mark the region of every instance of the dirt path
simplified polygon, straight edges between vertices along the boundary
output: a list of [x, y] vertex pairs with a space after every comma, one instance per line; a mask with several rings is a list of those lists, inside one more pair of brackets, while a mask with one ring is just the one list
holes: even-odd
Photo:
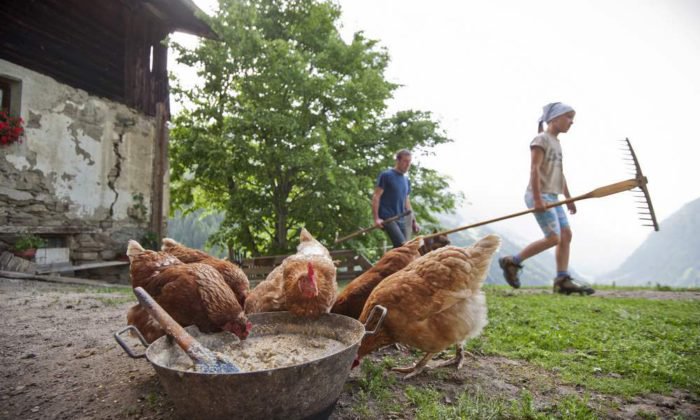
[[[125, 325], [125, 312], [136, 300], [121, 294], [98, 293], [94, 288], [0, 278], [0, 311], [3, 321], [0, 337], [0, 363], [3, 367], [0, 377], [0, 419], [118, 419], [129, 418], [152, 419], [169, 419], [174, 417], [173, 407], [161, 387], [153, 369], [143, 360], [131, 360], [115, 343], [112, 334]], [[453, 400], [464, 390], [507, 398], [517, 399], [522, 389], [526, 389], [532, 394], [535, 407], [555, 406], [565, 395], [581, 392], [574, 387], [561, 385], [557, 376], [523, 362], [497, 357], [480, 357], [468, 359], [461, 370], [439, 369], [405, 382], [399, 380], [389, 389], [395, 401], [406, 402], [405, 386], [431, 386]], [[666, 396], [653, 395], [626, 401], [618, 398], [592, 393], [590, 405], [613, 418], [633, 418], [641, 411], [665, 418], [681, 415], [686, 418], [700, 418], [700, 402], [683, 393]], [[360, 391], [360, 369], [354, 369], [331, 419], [359, 419], [356, 409]], [[394, 414], [394, 418], [414, 418], [410, 410]], [[374, 356], [375, 361], [389, 353], [380, 353]], [[390, 353], [397, 350], [383, 350]]]

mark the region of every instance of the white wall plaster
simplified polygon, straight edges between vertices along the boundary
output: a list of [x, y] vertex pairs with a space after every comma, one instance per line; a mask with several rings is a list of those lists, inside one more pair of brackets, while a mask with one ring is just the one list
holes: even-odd
[[[22, 81], [21, 115], [25, 119], [26, 138], [25, 143], [7, 150], [3, 157], [19, 171], [40, 170], [50, 181], [57, 197], [70, 202], [69, 213], [70, 218], [94, 218], [103, 219], [108, 215], [109, 209], [113, 208], [112, 220], [127, 219], [127, 208], [134, 205], [133, 195], [139, 193], [143, 195], [145, 204], [150, 207], [151, 195], [153, 148], [155, 132], [154, 119], [138, 113], [122, 104], [87, 94], [87, 92], [62, 84], [51, 78], [17, 65], [0, 59], [0, 73]], [[121, 156], [121, 169], [118, 177], [115, 171], [119, 159], [115, 151], [115, 143]], [[109, 187], [110, 175], [117, 177], [114, 187], [119, 196]], [[126, 119], [134, 124], [126, 127], [121, 124]], [[120, 144], [118, 137], [123, 133]]]

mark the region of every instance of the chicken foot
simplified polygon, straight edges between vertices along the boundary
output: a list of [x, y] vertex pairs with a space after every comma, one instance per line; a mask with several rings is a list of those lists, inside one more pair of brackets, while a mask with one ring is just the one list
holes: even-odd
[[456, 344], [456, 353], [454, 358], [448, 360], [438, 364], [434, 367], [441, 367], [450, 366], [455, 364], [457, 365], [456, 369], [458, 370], [463, 366], [464, 358], [465, 354], [471, 356], [469, 357], [475, 358], [475, 356], [469, 352], [464, 350], [463, 344]]
[[426, 369], [432, 369], [426, 365], [432, 358], [436, 353], [428, 353], [415, 365], [410, 367], [396, 368], [392, 368], [392, 371], [403, 373], [408, 373], [403, 379], [405, 380], [413, 377], [421, 373]]

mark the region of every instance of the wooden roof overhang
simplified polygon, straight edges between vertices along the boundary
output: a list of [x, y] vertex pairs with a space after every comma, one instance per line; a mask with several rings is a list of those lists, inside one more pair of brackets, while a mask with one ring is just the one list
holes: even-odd
[[0, 58], [52, 77], [60, 82], [85, 90], [89, 93], [124, 103], [148, 115], [155, 115], [157, 102], [168, 104], [167, 47], [161, 43], [170, 32], [180, 31], [210, 38], [217, 38], [212, 30], [200, 17], [201, 12], [191, 0], [4, 0], [0, 12]]

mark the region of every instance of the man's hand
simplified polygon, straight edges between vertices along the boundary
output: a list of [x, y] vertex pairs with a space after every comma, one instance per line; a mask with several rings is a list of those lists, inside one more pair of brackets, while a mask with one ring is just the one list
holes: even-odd
[[570, 214], [576, 214], [577, 210], [576, 206], [574, 202], [570, 202], [566, 204]]
[[542, 212], [546, 211], [545, 203], [544, 202], [541, 197], [534, 199], [534, 208], [536, 212]]
[[416, 220], [417, 219], [412, 219], [412, 229], [413, 233], [419, 233], [421, 229], [419, 225]]
[[375, 218], [374, 222], [374, 226], [382, 228], [383, 226], [383, 219], [379, 218]]

